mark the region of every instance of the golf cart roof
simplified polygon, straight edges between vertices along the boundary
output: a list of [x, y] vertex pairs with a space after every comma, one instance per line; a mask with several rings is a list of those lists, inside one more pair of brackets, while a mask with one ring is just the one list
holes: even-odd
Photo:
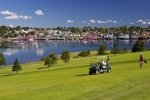
[[91, 59], [104, 59], [104, 60], [109, 58], [106, 56], [98, 56], [96, 57], [91, 57]]
[[107, 60], [109, 58], [106, 56], [96, 56], [98, 57], [93, 57], [91, 58], [91, 62], [98, 62], [102, 60]]
[[101, 59], [105, 60], [109, 58], [106, 56], [98, 56], [97, 59]]

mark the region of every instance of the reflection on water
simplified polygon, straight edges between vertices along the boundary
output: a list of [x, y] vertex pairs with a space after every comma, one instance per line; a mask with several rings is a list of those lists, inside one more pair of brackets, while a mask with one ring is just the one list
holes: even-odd
[[[21, 63], [25, 63], [35, 61], [37, 61], [53, 52], [57, 53], [55, 54], [59, 54], [65, 49], [67, 49], [72, 52], [87, 50], [97, 50], [100, 44], [101, 46], [102, 42], [104, 44], [106, 44], [108, 49], [111, 50], [114, 42], [117, 42], [119, 44], [120, 48], [125, 49], [123, 48], [131, 49], [133, 45], [136, 41], [136, 40], [104, 40], [100, 41], [13, 41], [10, 46], [10, 48], [8, 48], [0, 49], [0, 53], [1, 51], [4, 55], [6, 59], [8, 64], [12, 64], [17, 57]], [[149, 49], [150, 49], [150, 40], [146, 40], [145, 43], [146, 48]]]
[[41, 49], [36, 48], [38, 49], [36, 50], [37, 56], [42, 56], [44, 54], [45, 50], [41, 48]]
[[6, 49], [3, 53], [4, 55], [11, 56], [14, 54], [15, 54], [20, 51], [17, 49], [11, 49], [10, 48]]

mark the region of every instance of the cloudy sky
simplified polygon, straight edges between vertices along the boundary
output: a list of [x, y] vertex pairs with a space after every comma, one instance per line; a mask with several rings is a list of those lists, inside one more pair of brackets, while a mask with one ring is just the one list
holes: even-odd
[[15, 26], [19, 25], [22, 26], [43, 27], [55, 27], [60, 26], [64, 27], [73, 26], [83, 27], [84, 26], [98, 26], [107, 27], [125, 25], [131, 25], [150, 26], [150, 0], [0, 0], [0, 25], [8, 25]]

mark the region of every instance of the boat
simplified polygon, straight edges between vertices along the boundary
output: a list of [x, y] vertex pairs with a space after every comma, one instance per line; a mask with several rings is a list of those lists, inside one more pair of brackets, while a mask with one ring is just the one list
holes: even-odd
[[128, 34], [120, 33], [118, 37], [117, 38], [117, 39], [126, 40], [126, 39], [130, 39], [130, 36]]
[[103, 36], [103, 39], [110, 40], [111, 40], [115, 37], [114, 36], [113, 34], [107, 34]]

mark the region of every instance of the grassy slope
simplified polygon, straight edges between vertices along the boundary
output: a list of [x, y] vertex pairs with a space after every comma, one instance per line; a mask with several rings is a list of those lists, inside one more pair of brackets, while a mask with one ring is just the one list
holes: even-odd
[[147, 57], [150, 57], [150, 52], [148, 51], [143, 53], [148, 60], [148, 64], [145, 64], [143, 68], [139, 70], [138, 59], [139, 53], [135, 53], [123, 54], [115, 56], [111, 56], [110, 59], [112, 70], [111, 74], [106, 73], [98, 75], [94, 75], [90, 76], [88, 74], [88, 66], [90, 61], [90, 57], [84, 58], [73, 58], [69, 64], [65, 64], [61, 61], [58, 62], [58, 64], [51, 68], [44, 68], [45, 66], [41, 62], [29, 64], [23, 64], [23, 70], [18, 74], [13, 75], [9, 74], [11, 69], [9, 68], [4, 68], [0, 69], [0, 100], [149, 100], [150, 96], [150, 63], [149, 65], [150, 59]]

